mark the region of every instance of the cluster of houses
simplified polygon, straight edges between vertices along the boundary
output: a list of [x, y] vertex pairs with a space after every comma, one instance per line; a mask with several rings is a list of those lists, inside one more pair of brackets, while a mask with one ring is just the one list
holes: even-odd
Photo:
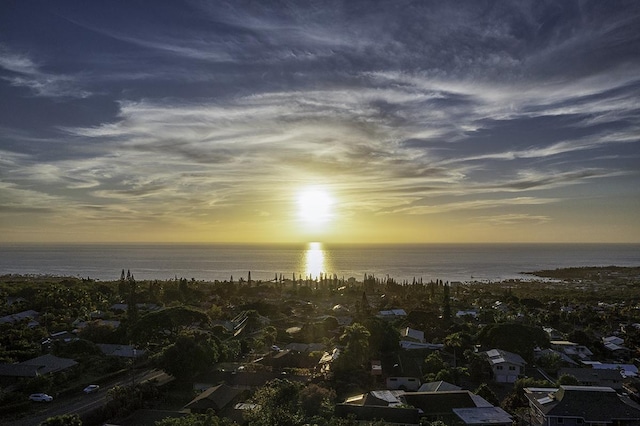
[[[588, 347], [565, 340], [563, 334], [547, 326], [551, 347], [535, 351], [535, 357], [554, 356], [561, 362], [555, 378], [549, 377], [540, 369], [535, 368], [553, 384], [561, 375], [573, 376], [580, 385], [523, 389], [529, 406], [525, 421], [533, 425], [640, 425], [640, 407], [632, 399], [640, 400], [640, 396], [631, 384], [639, 372], [634, 364], [622, 362], [603, 362], [593, 359], [594, 354]], [[380, 361], [371, 362], [371, 374], [383, 377], [384, 388], [351, 396], [335, 406], [335, 416], [357, 419], [362, 422], [383, 419], [389, 424], [417, 425], [425, 418], [430, 421], [440, 420], [449, 425], [512, 425], [518, 418], [470, 391], [443, 381], [422, 383], [420, 378], [390, 375], [383, 371]], [[276, 377], [308, 382], [313, 375], [282, 374], [289, 367], [305, 367], [321, 376], [330, 375], [332, 363], [341, 356], [338, 347], [328, 349], [322, 344], [291, 343], [277, 348], [258, 362], [269, 363], [269, 369], [245, 369], [237, 365], [226, 371], [217, 371], [209, 377], [201, 377], [195, 387], [203, 391], [179, 412], [163, 413], [167, 416], [181, 416], [188, 412], [205, 413], [212, 410], [219, 415], [243, 422], [242, 412], [256, 407], [246, 401], [250, 391]], [[61, 372], [75, 367], [76, 361], [47, 354], [18, 364], [0, 364], [0, 382], [7, 384], [17, 379]], [[482, 352], [491, 373], [491, 380], [500, 384], [513, 384], [532, 368], [521, 356], [498, 348]], [[404, 326], [400, 331], [400, 349], [407, 350], [441, 351], [444, 344], [427, 342], [423, 331]], [[603, 338], [602, 343], [613, 359], [631, 359], [632, 351], [625, 347], [623, 338], [613, 335]], [[128, 358], [144, 357], [145, 353], [131, 346], [97, 344], [104, 355]], [[31, 326], [38, 326], [38, 312], [25, 311], [0, 318], [0, 323], [26, 322]], [[246, 312], [223, 324], [233, 335], [240, 335], [247, 323]], [[408, 316], [404, 309], [378, 311], [377, 317], [395, 322]], [[350, 323], [348, 308], [336, 304], [331, 310], [341, 326]], [[50, 335], [42, 344], [49, 344], [56, 340], [68, 341], [77, 337], [74, 333], [61, 332]], [[102, 319], [98, 314], [92, 321], [115, 328], [119, 326], [119, 321]], [[477, 310], [466, 310], [457, 312], [456, 317], [477, 317]], [[323, 353], [313, 365], [308, 365], [310, 353]], [[87, 325], [85, 321], [72, 324], [77, 332]], [[135, 424], [135, 416], [120, 424]], [[114, 305], [113, 309], [126, 310], [126, 305]], [[159, 307], [140, 305], [142, 309], [153, 310]]]

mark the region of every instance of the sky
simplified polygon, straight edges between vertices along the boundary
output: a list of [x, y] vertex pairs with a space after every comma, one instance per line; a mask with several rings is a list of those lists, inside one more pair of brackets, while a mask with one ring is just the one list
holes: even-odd
[[0, 6], [0, 242], [262, 242], [409, 243], [580, 242], [640, 242], [640, 1], [479, 1], [342, 0], [302, 1], [106, 1], [102, 2], [3, 0]]

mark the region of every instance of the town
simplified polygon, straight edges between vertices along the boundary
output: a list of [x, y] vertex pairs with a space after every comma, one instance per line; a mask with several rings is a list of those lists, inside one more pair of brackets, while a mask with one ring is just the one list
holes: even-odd
[[4, 275], [0, 279], [0, 423], [7, 425], [160, 425], [307, 425], [330, 426], [365, 425], [640, 425], [640, 380], [638, 376], [640, 341], [640, 268], [594, 267], [531, 272], [531, 279], [496, 282], [448, 282], [436, 279], [397, 282], [392, 278], [371, 276], [342, 278], [324, 273], [317, 277], [276, 274], [271, 281], [252, 281], [250, 272], [236, 280], [207, 282], [184, 278], [136, 281], [134, 271], [120, 271], [120, 278], [110, 282], [74, 277]]

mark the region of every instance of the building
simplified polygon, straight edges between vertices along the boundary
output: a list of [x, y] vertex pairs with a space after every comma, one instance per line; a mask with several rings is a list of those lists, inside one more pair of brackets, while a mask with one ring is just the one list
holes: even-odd
[[429, 421], [442, 420], [447, 424], [512, 426], [512, 417], [499, 407], [495, 407], [481, 397], [466, 390], [427, 392], [409, 392], [389, 390], [383, 391], [374, 391], [347, 399], [344, 403], [336, 405], [336, 416], [344, 418], [353, 417], [359, 422], [378, 420], [383, 420], [385, 424], [402, 425], [418, 425], [424, 420]]
[[420, 379], [416, 377], [388, 377], [386, 380], [387, 389], [400, 390], [417, 391], [421, 384]]
[[22, 378], [31, 378], [44, 375], [53, 374], [70, 369], [78, 364], [77, 362], [72, 359], [57, 357], [51, 354], [48, 354], [19, 363], [11, 364], [0, 364], [0, 377], [2, 377], [4, 382], [15, 380]]
[[620, 396], [612, 389], [608, 387], [578, 386], [560, 386], [560, 388], [525, 388], [525, 395], [529, 402], [530, 424], [537, 426], [555, 426], [560, 425], [564, 426], [593, 425], [603, 426], [610, 425], [621, 426], [640, 425], [640, 409], [634, 407], [630, 401]]
[[518, 378], [524, 374], [524, 370], [526, 363], [520, 355], [498, 349], [493, 349], [484, 353], [491, 367], [492, 371], [493, 380], [500, 383], [514, 383]]
[[382, 310], [377, 313], [377, 317], [379, 318], [391, 320], [396, 319], [402, 319], [406, 317], [407, 315], [406, 311], [403, 309], [393, 309], [389, 310]]
[[617, 391], [623, 390], [623, 377], [620, 370], [608, 369], [578, 368], [561, 368], [558, 372], [558, 377], [566, 374], [575, 377], [581, 386], [610, 387]]
[[585, 346], [572, 342], [564, 340], [552, 340], [550, 342], [551, 348], [555, 350], [563, 353], [572, 359], [580, 361], [585, 360], [589, 360], [594, 354]]
[[449, 383], [445, 381], [437, 381], [435, 382], [431, 382], [422, 384], [418, 390], [420, 392], [436, 392], [451, 391], [455, 391], [462, 390], [462, 388], [453, 384]]
[[410, 341], [414, 342], [423, 343], [425, 342], [424, 332], [419, 330], [414, 329], [407, 327], [402, 329], [400, 333], [401, 339]]
[[242, 389], [235, 388], [222, 384], [217, 386], [211, 387], [197, 396], [183, 408], [187, 409], [194, 413], [206, 414], [208, 410], [212, 410], [217, 414], [219, 414], [237, 398], [242, 393]]
[[452, 411], [464, 425], [489, 426], [512, 426], [513, 422], [512, 416], [499, 407], [477, 407], [475, 408], [454, 408]]

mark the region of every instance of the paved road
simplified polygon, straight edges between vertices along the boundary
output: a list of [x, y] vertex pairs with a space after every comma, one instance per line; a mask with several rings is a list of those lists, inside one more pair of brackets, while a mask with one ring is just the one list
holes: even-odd
[[156, 379], [160, 381], [167, 377], [166, 373], [158, 370], [143, 370], [137, 372], [134, 377], [128, 375], [108, 383], [101, 386], [99, 391], [88, 395], [81, 393], [77, 395], [57, 398], [50, 403], [32, 403], [38, 408], [36, 412], [32, 413], [28, 416], [21, 419], [9, 422], [0, 422], [5, 426], [37, 426], [49, 417], [67, 414], [78, 414], [81, 416], [94, 410], [106, 404], [108, 396], [107, 395], [108, 390], [116, 386], [130, 385], [134, 378], [136, 383], [144, 382]]

